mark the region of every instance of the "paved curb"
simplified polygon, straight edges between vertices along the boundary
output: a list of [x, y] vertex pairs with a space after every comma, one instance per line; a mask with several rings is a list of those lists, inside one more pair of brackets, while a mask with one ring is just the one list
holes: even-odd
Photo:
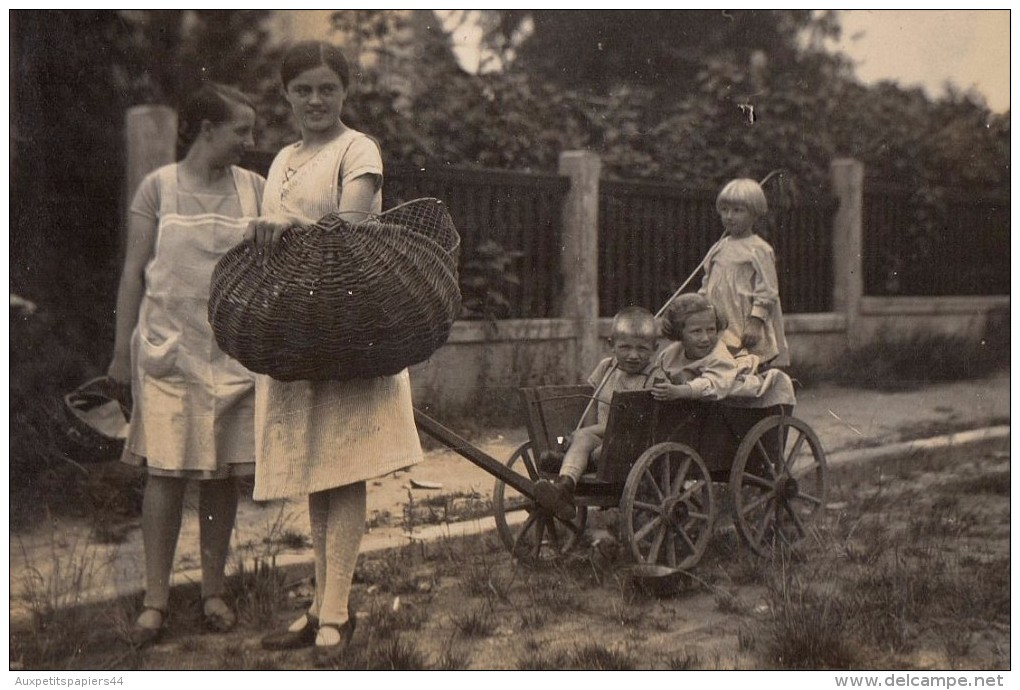
[[862, 449], [850, 449], [829, 454], [827, 460], [830, 470], [855, 473], [860, 471], [871, 472], [877, 470], [884, 473], [906, 467], [922, 458], [932, 461], [944, 461], [953, 459], [960, 450], [971, 451], [994, 448], [1004, 444], [1008, 450], [1011, 429], [1007, 424], [956, 433]]
[[[826, 456], [829, 470], [844, 475], [894, 474], [923, 459], [934, 463], [952, 462], [960, 451], [990, 450], [1004, 446], [1009, 449], [1010, 427], [1006, 425], [997, 426], [868, 448], [837, 451]], [[360, 553], [374, 553], [410, 545], [481, 534], [495, 530], [495, 519], [491, 516], [468, 521], [429, 526], [418, 530], [411, 534], [366, 533]], [[314, 563], [309, 554], [281, 554], [276, 557], [276, 567], [284, 571], [287, 581], [292, 582], [311, 577], [314, 571]], [[141, 594], [142, 587], [131, 590], [93, 592], [82, 598], [90, 604]], [[197, 569], [173, 573], [172, 588], [194, 586], [201, 581], [201, 571]], [[22, 628], [26, 622], [11, 609], [11, 631]], [[254, 565], [246, 562], [245, 567]]]

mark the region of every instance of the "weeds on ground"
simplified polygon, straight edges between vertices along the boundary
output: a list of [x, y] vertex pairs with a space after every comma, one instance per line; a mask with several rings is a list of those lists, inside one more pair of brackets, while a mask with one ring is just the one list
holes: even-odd
[[696, 650], [686, 649], [678, 656], [670, 657], [666, 663], [668, 670], [694, 670], [700, 668], [701, 660]]
[[434, 666], [436, 670], [465, 670], [470, 666], [471, 657], [465, 648], [458, 648], [455, 635], [451, 635], [446, 642], [438, 656]]
[[498, 619], [493, 614], [493, 609], [489, 606], [484, 605], [461, 613], [451, 615], [450, 619], [462, 636], [473, 638], [481, 638], [490, 637], [496, 629]]
[[244, 558], [237, 558], [237, 570], [235, 576], [227, 579], [228, 596], [236, 602], [238, 618], [243, 622], [260, 630], [269, 628], [275, 623], [278, 613], [282, 611], [287, 601], [287, 591], [284, 572], [277, 568], [275, 556], [264, 557], [255, 555], [248, 563]]
[[50, 536], [50, 547], [45, 555], [29, 554], [22, 544], [20, 548], [26, 565], [22, 580], [13, 582], [12, 599], [29, 613], [31, 620], [31, 636], [18, 636], [17, 643], [12, 637], [11, 646], [12, 660], [27, 668], [71, 668], [83, 654], [107, 633], [126, 628], [126, 616], [116, 608], [106, 611], [103, 625], [96, 625], [100, 615], [86, 604], [88, 595], [109, 578], [112, 556], [104, 556], [88, 541], [75, 540], [68, 548], [57, 541], [63, 539], [54, 532]]
[[[910, 667], [924, 650], [940, 650], [949, 666], [960, 667], [1007, 657], [986, 647], [976, 652], [975, 639], [991, 639], [1009, 624], [1010, 595], [1008, 554], [1004, 543], [985, 546], [986, 554], [973, 552], [969, 536], [986, 528], [982, 521], [997, 520], [1000, 513], [965, 510], [962, 499], [970, 494], [961, 484], [953, 483], [957, 491], [915, 492], [911, 485], [887, 489], [888, 501], [869, 506], [866, 513], [829, 521], [821, 545], [813, 550], [810, 561], [798, 564], [781, 558], [770, 566], [767, 587], [770, 615], [754, 633], [756, 654], [769, 666], [788, 669]], [[988, 500], [1009, 501], [998, 491], [1002, 481], [997, 472], [971, 478], [973, 485], [993, 487]], [[742, 648], [747, 637], [742, 631], [738, 641]]]
[[640, 663], [631, 653], [614, 649], [599, 643], [590, 643], [570, 650], [540, 650], [530, 651], [524, 656], [518, 659], [517, 670], [635, 670]]
[[303, 545], [305, 537], [289, 527], [294, 520], [294, 515], [286, 511], [286, 506], [281, 505], [274, 519], [266, 528], [262, 537], [235, 547], [235, 557], [236, 567], [234, 576], [227, 579], [228, 594], [235, 602], [239, 619], [246, 624], [261, 630], [272, 626], [287, 603], [288, 595], [284, 572], [277, 567], [277, 559], [283, 547], [291, 547], [298, 539]]

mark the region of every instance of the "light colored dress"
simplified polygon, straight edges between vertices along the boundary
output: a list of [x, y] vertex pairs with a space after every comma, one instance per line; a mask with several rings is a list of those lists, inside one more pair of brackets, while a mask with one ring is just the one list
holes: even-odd
[[[264, 375], [257, 376], [255, 420], [256, 428], [256, 471], [254, 499], [267, 500], [317, 492], [370, 479], [420, 462], [424, 458], [414, 420], [409, 376], [406, 369], [397, 375], [345, 381], [305, 381], [281, 382]], [[367, 174], [382, 176], [382, 161], [377, 144], [364, 134], [350, 129], [297, 168], [288, 165], [292, 154], [301, 144], [285, 147], [275, 158], [267, 178], [263, 216], [281, 213], [316, 220], [337, 209], [343, 184]], [[374, 200], [373, 213], [381, 210], [381, 184]]]
[[735, 353], [741, 349], [747, 321], [751, 316], [759, 318], [764, 322], [764, 334], [758, 344], [748, 352], [775, 366], [788, 366], [790, 362], [780, 302], [774, 250], [765, 240], [753, 233], [745, 238], [725, 237], [711, 247], [706, 256], [705, 275], [699, 293], [707, 297], [729, 322], [727, 328], [719, 337]]
[[770, 369], [760, 375], [757, 371], [759, 360], [753, 355], [733, 356], [721, 338], [710, 353], [704, 357], [694, 360], [687, 358], [682, 343], [674, 342], [662, 350], [656, 362], [656, 369], [663, 372], [674, 384], [687, 384], [703, 400], [723, 401], [736, 406], [762, 408], [777, 405], [795, 405], [795, 396], [791, 379], [786, 373], [778, 369]]
[[153, 255], [145, 269], [145, 290], [131, 343], [133, 408], [129, 434], [122, 459], [130, 464], [146, 464], [149, 473], [203, 479], [220, 478], [235, 474], [252, 474], [254, 467], [254, 375], [219, 349], [208, 320], [208, 304], [212, 271], [219, 259], [242, 239], [249, 220], [257, 216], [264, 184], [262, 176], [237, 167], [231, 168], [235, 190], [229, 194], [187, 191], [178, 185], [178, 166], [174, 164], [160, 168], [144, 178], [132, 203], [131, 213], [158, 222]]

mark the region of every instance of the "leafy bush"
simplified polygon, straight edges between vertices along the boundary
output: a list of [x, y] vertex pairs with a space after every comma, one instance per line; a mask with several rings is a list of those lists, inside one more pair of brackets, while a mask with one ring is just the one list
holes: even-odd
[[877, 340], [858, 349], [847, 352], [837, 364], [833, 373], [836, 381], [842, 385], [883, 390], [899, 390], [915, 388], [933, 382], [975, 379], [990, 375], [1008, 362], [1008, 347], [998, 352], [988, 346], [985, 341], [975, 342], [963, 336], [926, 332], [916, 332], [906, 336], [894, 337], [884, 334]]

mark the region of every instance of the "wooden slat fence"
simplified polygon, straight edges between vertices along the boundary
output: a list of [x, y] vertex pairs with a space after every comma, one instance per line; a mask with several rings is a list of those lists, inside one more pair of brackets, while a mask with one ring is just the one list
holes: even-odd
[[1004, 295], [1010, 293], [1010, 200], [1005, 197], [964, 197], [945, 190], [925, 197], [916, 191], [868, 179], [865, 185], [864, 200], [863, 261], [865, 294], [873, 296], [955, 296]]
[[511, 303], [510, 316], [516, 318], [546, 318], [558, 316], [558, 296], [562, 287], [560, 257], [563, 201], [569, 189], [569, 179], [555, 175], [484, 170], [448, 169], [424, 170], [400, 166], [389, 166], [384, 191], [384, 209], [418, 197], [427, 196], [439, 198], [447, 204], [462, 240], [461, 257], [470, 257], [484, 241], [493, 241], [506, 250], [520, 251], [524, 255], [511, 267], [521, 283], [505, 295]]

